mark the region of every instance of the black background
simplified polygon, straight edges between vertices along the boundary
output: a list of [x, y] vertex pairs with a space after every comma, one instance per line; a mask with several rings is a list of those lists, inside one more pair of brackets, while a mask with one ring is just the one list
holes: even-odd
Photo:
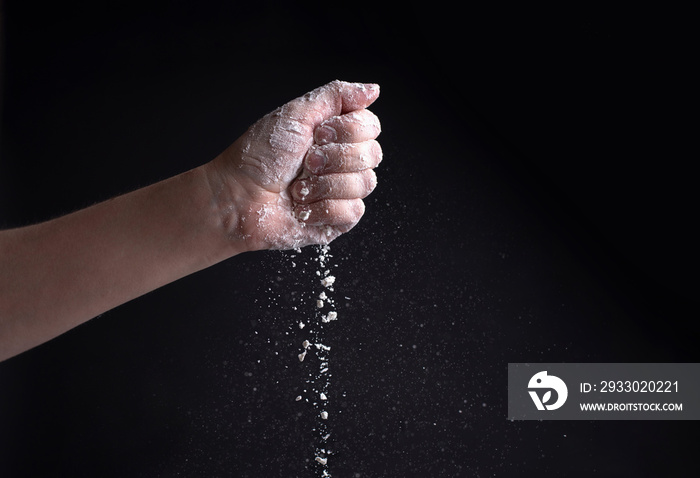
[[[52, 2], [3, 2], [2, 149], [0, 159], [0, 226], [10, 228], [46, 220], [195, 167], [214, 157], [259, 117], [292, 98], [333, 79], [381, 83], [382, 95], [371, 109], [382, 119], [384, 159], [362, 223], [332, 244], [339, 320], [323, 332], [332, 351], [330, 471], [334, 477], [647, 476], [696, 474], [697, 426], [694, 422], [509, 422], [506, 409], [507, 362], [696, 362], [698, 265], [694, 135], [689, 14], [683, 11], [587, 9], [480, 9], [457, 2], [401, 2], [388, 9], [369, 2], [312, 3], [166, 2]], [[296, 360], [304, 335], [295, 324], [314, 312], [310, 298], [319, 292], [313, 247], [300, 254], [265, 252], [243, 254], [134, 300], [50, 342], [0, 364], [0, 476], [121, 476], [291, 477], [320, 476], [312, 457], [318, 440], [316, 410], [295, 400], [315, 362]]]

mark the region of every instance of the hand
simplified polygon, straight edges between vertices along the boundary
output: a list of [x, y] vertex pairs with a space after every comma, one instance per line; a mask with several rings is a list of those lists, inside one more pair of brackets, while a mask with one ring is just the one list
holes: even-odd
[[379, 85], [333, 81], [286, 104], [260, 119], [242, 136], [214, 160], [233, 206], [228, 206], [238, 217], [232, 220], [231, 234], [246, 241], [248, 250], [296, 248], [312, 244], [326, 244], [355, 226], [364, 212], [363, 199], [376, 187], [376, 176], [373, 170], [382, 159], [382, 151], [376, 139], [380, 132], [379, 119], [366, 108], [379, 96]]

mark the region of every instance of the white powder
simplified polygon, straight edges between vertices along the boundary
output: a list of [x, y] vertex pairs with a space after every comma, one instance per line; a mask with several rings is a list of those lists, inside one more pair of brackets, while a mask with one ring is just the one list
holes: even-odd
[[334, 320], [337, 320], [337, 312], [333, 311], [332, 311], [327, 314], [328, 315], [322, 316], [322, 322], [324, 323], [328, 323]]
[[321, 280], [321, 284], [325, 287], [329, 287], [333, 285], [335, 281], [335, 277], [330, 275], [326, 277], [325, 277]]
[[309, 190], [307, 187], [303, 187], [299, 192], [300, 196], [304, 197], [308, 195], [310, 191]]
[[302, 211], [301, 211], [298, 216], [300, 220], [304, 221], [308, 220], [310, 215], [310, 211], [306, 210]]
[[[319, 253], [317, 260], [318, 268], [315, 273], [324, 289], [320, 291], [308, 306], [313, 307], [317, 312], [303, 321], [299, 321], [299, 328], [303, 330], [308, 324], [308, 339], [302, 342], [303, 351], [298, 356], [300, 363], [304, 361], [307, 353], [316, 354], [319, 361], [319, 367], [316, 372], [310, 372], [306, 383], [309, 390], [317, 394], [318, 400], [304, 399], [302, 395], [298, 396], [296, 401], [306, 403], [312, 406], [316, 411], [319, 422], [314, 429], [319, 431], [319, 438], [325, 445], [330, 436], [326, 423], [329, 417], [329, 411], [321, 408], [330, 402], [325, 392], [329, 390], [331, 375], [329, 371], [328, 354], [332, 347], [323, 344], [324, 338], [323, 334], [324, 330], [323, 325], [336, 320], [338, 315], [336, 311], [331, 310], [324, 314], [320, 311], [327, 307], [331, 309], [336, 307], [332, 295], [337, 278], [329, 270], [330, 248], [327, 244], [318, 247]], [[315, 450], [315, 460], [322, 465], [326, 466], [329, 453], [322, 446]], [[310, 214], [307, 210], [298, 214], [299, 219], [304, 220], [308, 219]], [[331, 477], [329, 470], [323, 470], [323, 477]], [[333, 228], [327, 228], [325, 233], [332, 233]], [[304, 191], [303, 196], [308, 193]]]

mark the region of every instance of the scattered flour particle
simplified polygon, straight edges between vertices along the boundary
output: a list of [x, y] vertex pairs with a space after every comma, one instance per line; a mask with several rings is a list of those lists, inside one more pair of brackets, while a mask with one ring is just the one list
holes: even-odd
[[328, 418], [328, 413], [326, 411], [322, 411], [320, 415], [323, 420], [327, 420]]
[[325, 287], [329, 287], [333, 285], [335, 281], [335, 277], [330, 275], [321, 280], [321, 284]]
[[322, 392], [320, 394], [320, 399], [325, 401], [326, 399], [327, 401], [327, 396]]
[[317, 457], [316, 456], [315, 460], [322, 465], [326, 465], [327, 463], [327, 458]]
[[305, 351], [298, 355], [299, 361], [301, 362], [305, 361], [304, 360], [307, 352], [306, 351], [305, 349]]
[[321, 308], [325, 305], [324, 304], [323, 300], [320, 300], [320, 299], [316, 301], [317, 308]]
[[301, 322], [299, 322], [299, 328], [302, 329], [305, 327], [305, 323]]
[[304, 340], [302, 344], [302, 345], [305, 349], [307, 348], [311, 345], [309, 341], [308, 340]]
[[310, 211], [306, 210], [301, 212], [300, 212], [298, 216], [300, 220], [305, 221], [309, 219], [310, 215]]
[[320, 344], [315, 344], [316, 348], [319, 349], [326, 351], [332, 350], [331, 349], [331, 347], [327, 346], [324, 345], [319, 343]]
[[300, 395], [296, 397], [295, 401], [300, 401], [302, 400], [302, 396]]
[[322, 291], [319, 295], [319, 299], [325, 300], [327, 297], [327, 295]]
[[310, 191], [309, 190], [307, 187], [303, 187], [299, 192], [300, 196], [304, 197], [308, 195]]

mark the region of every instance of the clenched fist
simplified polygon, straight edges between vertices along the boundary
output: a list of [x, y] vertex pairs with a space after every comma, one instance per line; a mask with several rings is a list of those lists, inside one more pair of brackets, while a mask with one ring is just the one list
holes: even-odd
[[219, 176], [217, 196], [231, 206], [221, 209], [231, 213], [222, 219], [227, 223], [232, 240], [244, 240], [249, 250], [272, 249], [290, 249], [312, 244], [326, 244], [356, 225], [364, 212], [363, 198], [374, 190], [377, 180], [373, 170], [382, 159], [382, 151], [376, 139], [381, 130], [378, 118], [366, 108], [379, 96], [379, 85], [333, 81], [286, 104], [260, 119], [212, 162]]

